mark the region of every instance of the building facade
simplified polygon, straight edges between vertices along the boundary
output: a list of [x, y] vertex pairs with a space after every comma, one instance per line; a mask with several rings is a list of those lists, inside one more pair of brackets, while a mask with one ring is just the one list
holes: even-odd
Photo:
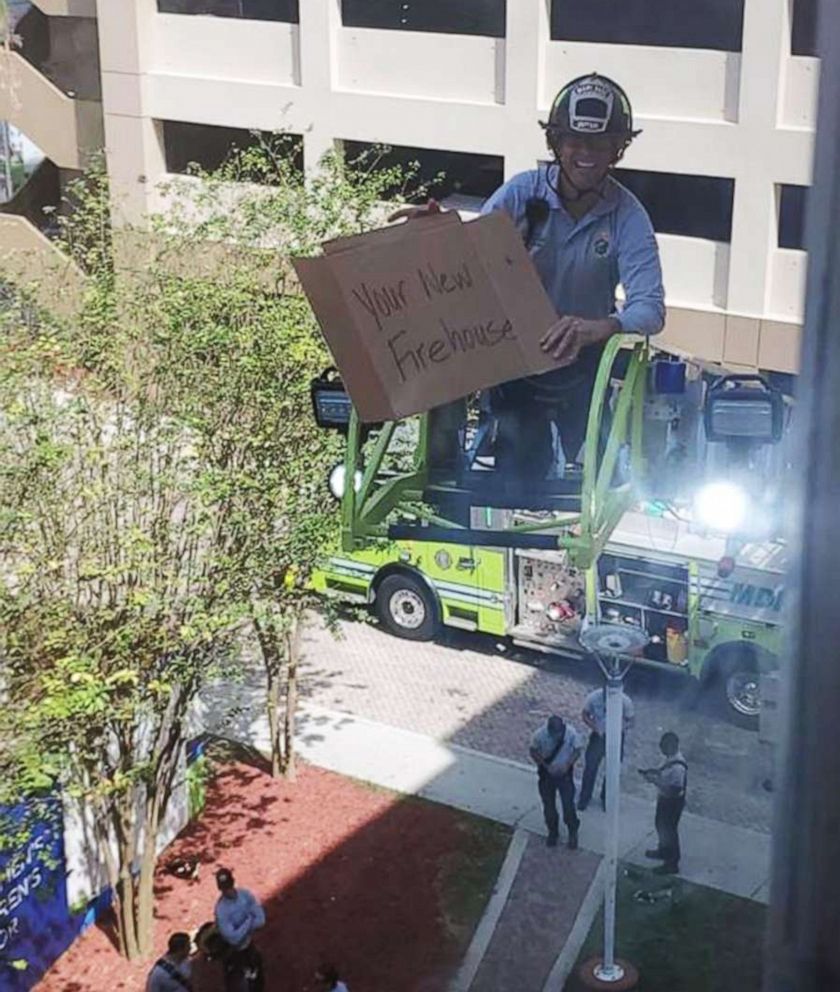
[[[795, 372], [806, 278], [801, 224], [805, 192], [810, 181], [819, 65], [814, 52], [814, 0], [538, 0], [96, 0], [107, 165], [121, 210], [134, 222], [163, 206], [158, 184], [192, 157], [212, 161], [237, 134], [282, 129], [301, 136], [306, 168], [338, 144], [386, 143], [400, 149], [457, 153], [468, 177], [461, 192], [475, 195], [546, 158], [544, 139], [536, 121], [546, 116], [555, 92], [570, 78], [594, 70], [615, 78], [628, 90], [642, 134], [625, 156], [620, 177], [641, 196], [651, 212], [660, 242], [669, 312], [663, 345], [731, 367]], [[37, 0], [43, 8], [64, 8], [84, 0]]]

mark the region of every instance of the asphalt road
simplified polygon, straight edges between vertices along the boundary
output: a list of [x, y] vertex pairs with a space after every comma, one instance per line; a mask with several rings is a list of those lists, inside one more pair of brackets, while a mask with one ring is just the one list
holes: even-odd
[[[314, 618], [305, 636], [302, 695], [320, 705], [408, 729], [508, 759], [527, 762], [527, 746], [531, 731], [549, 714], [557, 711], [583, 731], [580, 712], [585, 695], [601, 681], [593, 663], [531, 651], [492, 637], [449, 630], [435, 643], [416, 643], [395, 638], [371, 623], [343, 621], [337, 639]], [[690, 711], [682, 705], [686, 684], [681, 675], [638, 667], [629, 672], [625, 689], [636, 704], [636, 724], [628, 739], [622, 781], [623, 790], [654, 800], [654, 791], [635, 771], [660, 761], [657, 744], [663, 731], [677, 731], [689, 766], [688, 809], [701, 815], [757, 830], [770, 831], [772, 797], [762, 786], [768, 770], [757, 734], [732, 725], [705, 702]]]

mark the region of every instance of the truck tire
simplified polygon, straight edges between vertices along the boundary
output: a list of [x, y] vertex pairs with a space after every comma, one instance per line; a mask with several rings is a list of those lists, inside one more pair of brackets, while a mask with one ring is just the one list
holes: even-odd
[[752, 731], [759, 731], [760, 697], [760, 669], [756, 658], [750, 651], [740, 651], [724, 657], [718, 666], [714, 683], [718, 710], [728, 720], [736, 725]]
[[389, 632], [403, 639], [425, 641], [433, 639], [439, 629], [438, 606], [433, 593], [422, 580], [406, 573], [387, 575], [376, 590], [375, 609], [380, 621]]

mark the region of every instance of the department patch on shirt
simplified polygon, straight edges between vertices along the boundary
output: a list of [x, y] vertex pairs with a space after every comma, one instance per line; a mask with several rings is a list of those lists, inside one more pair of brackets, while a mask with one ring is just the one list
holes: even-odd
[[608, 254], [610, 246], [610, 241], [608, 235], [604, 233], [598, 235], [594, 242], [593, 247], [594, 253], [601, 258]]

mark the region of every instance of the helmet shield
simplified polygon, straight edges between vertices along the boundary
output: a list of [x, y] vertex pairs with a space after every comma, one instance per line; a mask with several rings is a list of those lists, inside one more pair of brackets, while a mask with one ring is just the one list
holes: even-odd
[[605, 134], [623, 138], [628, 142], [640, 132], [633, 130], [632, 111], [628, 98], [621, 87], [609, 78], [593, 73], [573, 80], [559, 92], [552, 106], [548, 123], [543, 125], [550, 138], [566, 135], [592, 135]]
[[569, 96], [568, 117], [569, 130], [576, 133], [593, 134], [607, 132], [612, 118], [615, 95], [608, 85], [598, 78], [594, 77], [586, 80], [575, 86]]

